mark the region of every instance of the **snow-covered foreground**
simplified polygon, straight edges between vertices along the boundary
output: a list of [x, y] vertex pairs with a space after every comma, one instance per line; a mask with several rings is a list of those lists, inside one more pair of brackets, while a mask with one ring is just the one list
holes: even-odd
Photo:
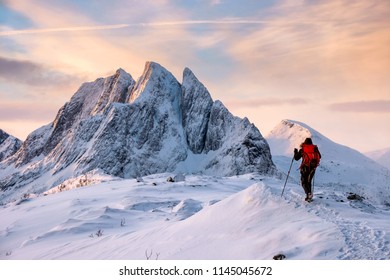
[[0, 259], [138, 259], [271, 259], [280, 252], [290, 259], [390, 259], [390, 207], [374, 205], [367, 200], [348, 200], [344, 191], [329, 187], [316, 186], [314, 201], [309, 204], [303, 201], [303, 191], [300, 186], [291, 182], [287, 184], [283, 199], [280, 195], [285, 181], [252, 174], [227, 178], [196, 175], [186, 176], [185, 181], [167, 182], [167, 178], [175, 174], [160, 174], [143, 178], [143, 183], [132, 179], [113, 179], [96, 184], [23, 200], [2, 206], [0, 210]]

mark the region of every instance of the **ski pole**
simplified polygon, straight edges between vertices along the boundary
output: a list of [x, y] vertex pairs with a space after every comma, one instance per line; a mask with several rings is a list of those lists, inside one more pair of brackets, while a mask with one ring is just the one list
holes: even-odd
[[293, 156], [291, 161], [290, 168], [289, 168], [285, 183], [284, 182], [284, 186], [282, 192], [281, 197], [283, 197], [283, 195], [287, 181], [291, 170], [294, 159], [294, 156]]

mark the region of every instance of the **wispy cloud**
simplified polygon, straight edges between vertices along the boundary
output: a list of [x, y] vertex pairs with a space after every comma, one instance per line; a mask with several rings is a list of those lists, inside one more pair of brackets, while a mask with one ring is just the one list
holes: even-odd
[[333, 111], [341, 112], [358, 113], [390, 113], [390, 100], [374, 100], [372, 101], [362, 101], [350, 102], [334, 103], [329, 105], [329, 109]]
[[12, 36], [16, 35], [37, 34], [44, 33], [65, 32], [86, 31], [106, 30], [115, 29], [125, 28], [131, 26], [128, 24], [118, 24], [114, 25], [108, 25], [86, 26], [80, 26], [68, 27], [54, 28], [32, 29], [9, 30], [4, 31], [0, 31], [0, 36]]
[[299, 98], [259, 98], [255, 99], [250, 99], [244, 100], [246, 99], [227, 100], [226, 105], [229, 107], [233, 107], [237, 108], [242, 107], [260, 107], [271, 106], [290, 105], [297, 106], [301, 105], [305, 105], [309, 102], [308, 101], [307, 99]]
[[222, 2], [222, 0], [210, 0], [210, 5], [213, 6], [220, 5]]
[[288, 91], [294, 91], [323, 97], [324, 92], [341, 92], [350, 95], [360, 94], [362, 99], [367, 93], [372, 94], [373, 86], [378, 94], [388, 88], [388, 80], [384, 75], [390, 71], [388, 47], [390, 43], [390, 35], [389, 22], [390, 6], [380, 1], [355, 1], [343, 0], [341, 1], [316, 1], [312, 4], [307, 4], [307, 1], [287, 1], [285, 6], [277, 6], [270, 9], [269, 15], [264, 16], [264, 20], [270, 22], [258, 29], [250, 30], [243, 34], [233, 34], [232, 39], [226, 45], [226, 51], [240, 63], [250, 70], [249, 73], [259, 80], [259, 84], [268, 85], [270, 91], [284, 88]]
[[193, 20], [171, 21], [148, 22], [130, 23], [107, 25], [85, 26], [74, 26], [53, 28], [31, 29], [10, 30], [0, 31], [0, 36], [6, 36], [23, 35], [34, 34], [49, 33], [66, 32], [89, 31], [110, 30], [115, 29], [119, 29], [133, 27], [154, 27], [175, 26], [198, 25], [237, 25], [258, 24], [262, 24], [271, 23], [268, 21], [257, 20], [247, 19], [231, 19], [209, 20]]
[[35, 63], [30, 61], [22, 60], [16, 60], [3, 57], [0, 56], [0, 78], [8, 82], [13, 82], [35, 86], [53, 86], [60, 87], [64, 85], [78, 83], [83, 79], [73, 75], [66, 74], [55, 70], [52, 70], [40, 64]]
[[73, 26], [52, 28], [30, 29], [13, 29], [0, 31], [0, 36], [6, 36], [23, 35], [47, 33], [66, 32], [89, 31], [109, 30], [136, 27], [149, 27], [180, 26], [203, 25], [264, 25], [284, 28], [293, 25], [321, 25], [333, 22], [329, 20], [287, 20], [260, 20], [248, 18], [225, 18], [218, 19], [190, 20], [168, 21], [147, 22], [129, 23], [106, 25], [77, 26]]

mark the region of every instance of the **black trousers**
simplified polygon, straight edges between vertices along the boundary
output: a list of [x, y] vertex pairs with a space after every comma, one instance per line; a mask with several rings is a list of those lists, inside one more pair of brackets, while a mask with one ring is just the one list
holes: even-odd
[[312, 182], [315, 172], [315, 168], [311, 168], [308, 166], [304, 165], [300, 167], [301, 177], [301, 184], [304, 190], [306, 195], [312, 192]]

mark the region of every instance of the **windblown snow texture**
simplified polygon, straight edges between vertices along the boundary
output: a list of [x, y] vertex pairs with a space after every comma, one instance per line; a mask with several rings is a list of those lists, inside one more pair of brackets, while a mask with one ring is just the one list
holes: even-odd
[[0, 128], [0, 162], [11, 156], [21, 147], [22, 143], [20, 140], [8, 134], [2, 130]]
[[19, 151], [0, 165], [0, 188], [8, 193], [23, 187], [23, 192], [41, 192], [68, 179], [93, 170], [99, 170], [107, 174], [127, 178], [177, 170], [189, 173], [198, 173], [221, 175], [232, 175], [256, 172], [263, 174], [274, 174], [276, 169], [272, 161], [269, 146], [257, 128], [247, 120], [233, 116], [220, 101], [213, 101], [208, 91], [187, 67], [184, 71], [182, 84], [168, 71], [157, 63], [147, 62], [143, 73], [137, 82], [121, 68], [112, 76], [83, 84], [70, 100], [59, 111], [54, 121], [30, 134]]

